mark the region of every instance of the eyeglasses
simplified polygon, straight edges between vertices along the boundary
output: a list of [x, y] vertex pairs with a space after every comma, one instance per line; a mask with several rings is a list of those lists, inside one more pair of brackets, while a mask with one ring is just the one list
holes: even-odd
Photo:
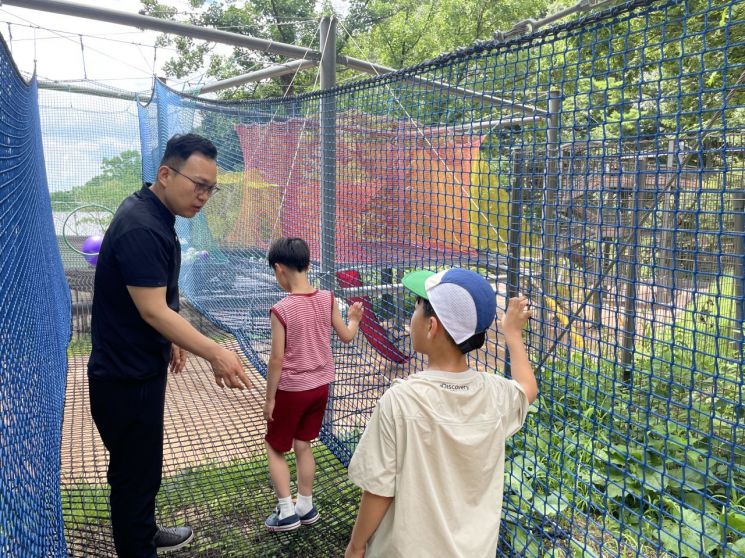
[[176, 169], [172, 167], [168, 166], [169, 169], [182, 176], [192, 182], [194, 185], [196, 193], [199, 194], [206, 193], [210, 197], [221, 189], [215, 184], [211, 185], [203, 182], [197, 181], [190, 177], [182, 173]]

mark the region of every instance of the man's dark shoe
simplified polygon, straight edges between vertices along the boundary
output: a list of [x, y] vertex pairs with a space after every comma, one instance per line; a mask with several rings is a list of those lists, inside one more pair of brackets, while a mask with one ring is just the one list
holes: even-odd
[[189, 544], [193, 538], [193, 530], [189, 527], [159, 527], [154, 539], [157, 551], [160, 553], [164, 553], [177, 550]]

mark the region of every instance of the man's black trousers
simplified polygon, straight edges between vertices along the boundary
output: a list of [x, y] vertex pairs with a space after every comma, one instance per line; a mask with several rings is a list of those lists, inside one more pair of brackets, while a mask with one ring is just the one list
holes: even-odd
[[155, 499], [161, 484], [163, 453], [163, 427], [165, 392], [167, 376], [164, 374], [155, 378], [137, 382], [112, 381], [96, 379], [89, 379], [91, 414], [104, 444], [110, 454], [110, 459], [107, 478], [111, 488], [110, 499], [112, 528], [117, 555], [121, 558], [157, 558], [156, 549], [153, 540], [157, 530], [155, 518]]

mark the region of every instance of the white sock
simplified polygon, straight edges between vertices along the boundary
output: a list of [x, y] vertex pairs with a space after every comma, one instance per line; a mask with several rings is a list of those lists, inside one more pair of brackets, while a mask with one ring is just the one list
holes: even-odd
[[311, 510], [313, 506], [312, 499], [312, 495], [308, 496], [303, 495], [298, 493], [296, 502], [295, 507], [295, 512], [301, 517], [306, 514]]
[[278, 498], [279, 516], [280, 519], [283, 519], [295, 513], [293, 506], [292, 500], [290, 496], [283, 498]]

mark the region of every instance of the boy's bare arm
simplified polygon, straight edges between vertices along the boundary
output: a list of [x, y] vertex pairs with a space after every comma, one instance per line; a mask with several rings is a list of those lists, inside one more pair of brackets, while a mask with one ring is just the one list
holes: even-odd
[[395, 498], [380, 496], [363, 490], [359, 511], [352, 533], [351, 538], [345, 553], [345, 558], [355, 558], [364, 556], [364, 552], [368, 541], [377, 529], [385, 514]]
[[271, 351], [268, 364], [266, 391], [266, 399], [264, 407], [264, 418], [268, 421], [272, 421], [276, 393], [281, 374], [285, 343], [285, 331], [284, 327], [275, 314], [271, 312], [271, 328], [272, 332]]
[[538, 387], [522, 336], [522, 330], [532, 314], [525, 296], [510, 298], [508, 308], [502, 320], [502, 329], [506, 344], [509, 350], [512, 378], [521, 385], [527, 396], [529, 404], [536, 400], [538, 392]]
[[363, 307], [361, 303], [357, 302], [349, 306], [348, 315], [348, 324], [345, 324], [340, 312], [336, 299], [334, 299], [334, 304], [332, 312], [332, 324], [338, 336], [342, 342], [347, 343], [351, 342], [354, 338], [358, 331], [360, 322], [363, 314]]

